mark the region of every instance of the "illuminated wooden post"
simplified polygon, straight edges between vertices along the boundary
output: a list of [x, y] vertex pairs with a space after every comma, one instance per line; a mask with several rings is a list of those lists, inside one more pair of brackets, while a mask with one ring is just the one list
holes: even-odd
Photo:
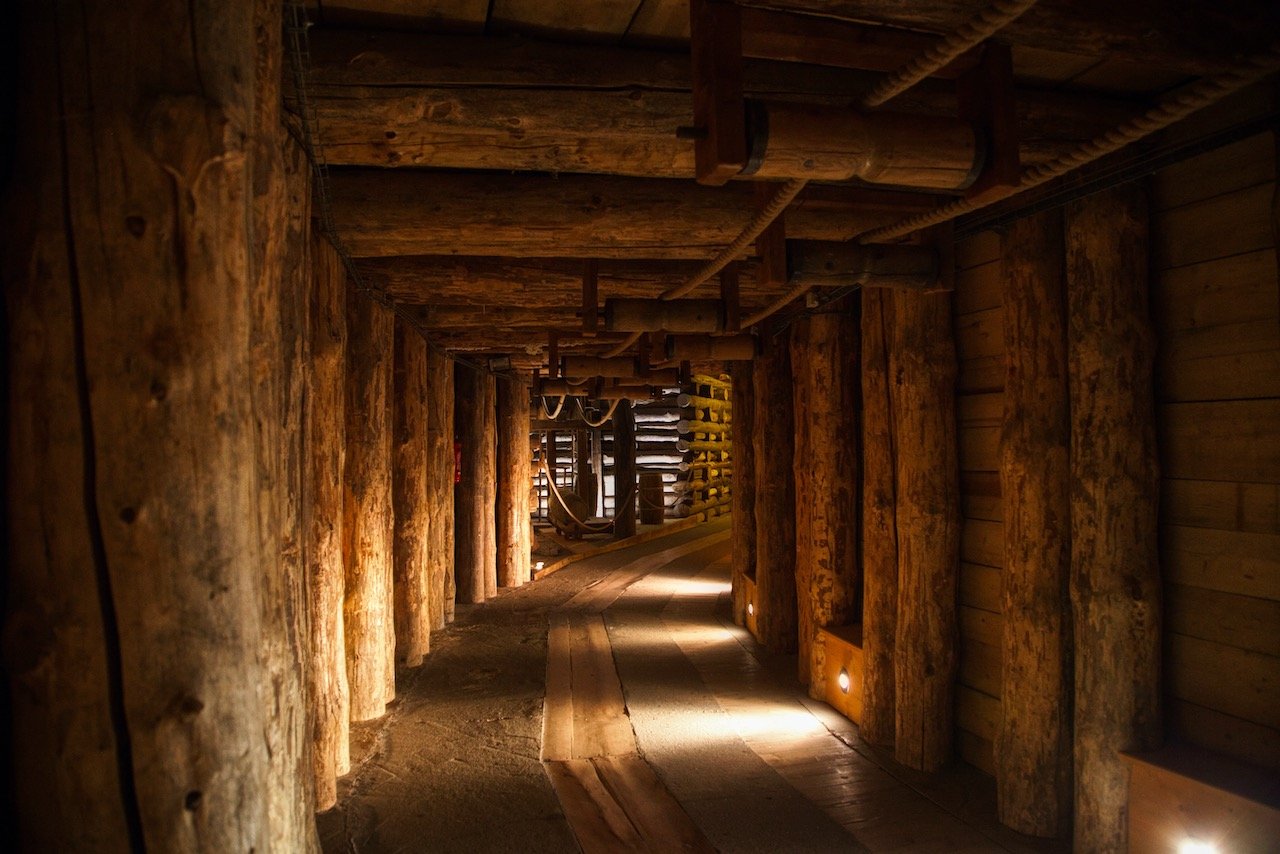
[[755, 497], [757, 598], [755, 604], [758, 637], [773, 652], [794, 652], [797, 642], [797, 596], [795, 574], [795, 506], [792, 464], [794, 439], [790, 358], [785, 341], [769, 338], [763, 352], [754, 363], [753, 389], [755, 396], [754, 448], [756, 477]]
[[746, 625], [746, 608], [748, 603], [743, 582], [746, 578], [754, 581], [756, 569], [755, 471], [753, 439], [754, 417], [753, 367], [751, 362], [737, 362], [733, 367], [732, 407], [734, 418], [733, 424], [735, 441], [733, 460], [732, 489], [732, 580], [734, 619], [737, 624]]
[[396, 641], [396, 658], [410, 667], [419, 666], [429, 651], [431, 626], [430, 603], [430, 571], [427, 554], [430, 518], [427, 488], [427, 344], [420, 334], [398, 317], [395, 322], [393, 460], [392, 485], [394, 512], [394, 618]]
[[513, 587], [529, 582], [532, 533], [529, 502], [531, 457], [530, 452], [530, 392], [531, 376], [522, 372], [497, 381], [498, 417], [497, 578], [499, 587]]
[[488, 594], [490, 566], [495, 570], [492, 585], [496, 591], [496, 521], [493, 494], [495, 421], [491, 405], [494, 399], [494, 379], [490, 373], [459, 363], [455, 371], [455, 418], [462, 459], [461, 480], [456, 490], [455, 567], [458, 603], [470, 604], [483, 602]]
[[438, 629], [453, 621], [456, 591], [454, 571], [454, 504], [455, 482], [454, 432], [454, 372], [452, 364], [445, 354], [429, 347], [428, 356], [427, 406], [428, 424], [427, 430], [428, 448], [427, 485], [430, 516], [428, 527], [429, 541], [427, 557], [430, 568], [431, 614], [432, 629]]
[[634, 416], [630, 400], [621, 400], [614, 412], [613, 419], [614, 430], [615, 514], [614, 534], [616, 539], [632, 536], [636, 533], [636, 450]]

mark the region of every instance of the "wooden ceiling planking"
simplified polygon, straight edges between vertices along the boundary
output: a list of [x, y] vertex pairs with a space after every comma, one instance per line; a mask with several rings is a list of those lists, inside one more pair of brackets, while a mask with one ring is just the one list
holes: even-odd
[[627, 43], [642, 44], [687, 44], [690, 36], [689, 5], [688, 0], [643, 0], [633, 19], [624, 37]]
[[489, 27], [494, 31], [512, 30], [584, 37], [594, 41], [617, 41], [625, 33], [642, 0], [590, 0], [586, 2], [567, 2], [563, 0], [493, 0]]
[[327, 24], [342, 24], [355, 23], [365, 26], [389, 26], [457, 32], [482, 32], [488, 16], [489, 0], [318, 0], [320, 22]]
[[1137, 96], [1156, 96], [1185, 82], [1189, 79], [1182, 73], [1118, 58], [1109, 58], [1072, 77], [1070, 81], [1073, 86]]

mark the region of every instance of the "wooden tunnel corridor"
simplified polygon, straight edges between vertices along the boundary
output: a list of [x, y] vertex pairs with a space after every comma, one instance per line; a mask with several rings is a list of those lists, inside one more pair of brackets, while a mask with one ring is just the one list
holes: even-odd
[[715, 522], [578, 563], [544, 580], [461, 612], [426, 666], [414, 673], [389, 715], [356, 736], [365, 753], [344, 785], [338, 807], [320, 818], [321, 843], [326, 851], [392, 852], [422, 850], [425, 838], [433, 851], [497, 851], [516, 838], [525, 852], [605, 851], [783, 851], [1020, 852], [1065, 850], [1061, 845], [1020, 836], [994, 822], [994, 789], [978, 772], [957, 768], [940, 778], [913, 773], [861, 740], [847, 719], [808, 697], [794, 677], [794, 656], [770, 655], [733, 621], [729, 582], [729, 525]]

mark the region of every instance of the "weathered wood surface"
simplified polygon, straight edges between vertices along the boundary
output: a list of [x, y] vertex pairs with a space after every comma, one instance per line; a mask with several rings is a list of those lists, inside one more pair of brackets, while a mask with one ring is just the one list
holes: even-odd
[[396, 641], [396, 659], [411, 667], [419, 666], [430, 649], [431, 616], [430, 611], [430, 570], [428, 559], [431, 520], [427, 489], [427, 445], [428, 415], [427, 370], [428, 348], [425, 339], [402, 319], [396, 317], [394, 333], [393, 431], [394, 591], [394, 621]]
[[754, 362], [752, 383], [754, 395], [755, 418], [752, 438], [755, 468], [756, 586], [755, 618], [760, 642], [774, 652], [795, 651], [798, 638], [797, 592], [795, 575], [796, 555], [795, 499], [792, 467], [794, 435], [791, 364], [785, 340], [769, 337], [763, 355]]
[[350, 712], [344, 636], [343, 483], [345, 460], [345, 387], [347, 276], [337, 252], [328, 241], [317, 235], [312, 240], [312, 280], [310, 288], [310, 345], [307, 420], [304, 444], [309, 496], [304, 519], [310, 641], [308, 647], [308, 704], [317, 810], [325, 810], [337, 802], [336, 779], [350, 768], [349, 733]]
[[889, 359], [896, 473], [896, 520], [898, 551], [898, 612], [894, 652], [896, 713], [895, 758], [910, 767], [932, 772], [949, 760], [952, 748], [953, 684], [957, 653], [956, 598], [960, 528], [955, 399], [956, 354], [948, 295], [895, 292]]
[[429, 510], [427, 559], [430, 567], [430, 608], [432, 629], [439, 629], [453, 620], [456, 591], [454, 568], [454, 532], [455, 462], [453, 450], [454, 424], [454, 367], [445, 355], [434, 348], [428, 350], [427, 411], [427, 439], [428, 443], [427, 496]]
[[[292, 448], [260, 469], [274, 449], [263, 441], [284, 431], [297, 368], [294, 294], [285, 295], [282, 255], [299, 222], [285, 218], [278, 126], [261, 123], [278, 74], [277, 57], [255, 51], [256, 24], [272, 29], [251, 3], [185, 5], [139, 13], [138, 3], [93, 3], [70, 10], [26, 4], [18, 18], [20, 136], [6, 204], [4, 260], [6, 347], [10, 374], [8, 471], [8, 503], [6, 668], [12, 681], [16, 827], [9, 839], [30, 850], [314, 850], [306, 761], [293, 739], [304, 713], [293, 621], [263, 621], [288, 606], [300, 555], [280, 551], [298, 534]], [[263, 704], [264, 682], [284, 674], [273, 707]], [[256, 232], [259, 211], [271, 208], [272, 230]], [[63, 37], [79, 32], [75, 49]]]
[[455, 511], [455, 574], [457, 603], [472, 604], [484, 601], [491, 586], [496, 590], [496, 574], [490, 584], [489, 569], [496, 571], [495, 496], [492, 485], [495, 474], [495, 415], [491, 411], [495, 393], [493, 375], [460, 363], [455, 366], [455, 431], [461, 446], [461, 482], [457, 485]]
[[[732, 483], [732, 527], [731, 584], [734, 620], [739, 625], [746, 625], [746, 608], [748, 601], [744, 579], [754, 579], [756, 554], [754, 427], [754, 395], [752, 381], [753, 369], [750, 363], [738, 363], [733, 366], [732, 407], [737, 418], [738, 438], [732, 461], [733, 469], [729, 476]], [[698, 469], [704, 476], [711, 476], [711, 463], [706, 463], [704, 468]], [[718, 402], [700, 397], [711, 406]]]
[[532, 528], [530, 518], [531, 460], [529, 423], [530, 411], [531, 375], [518, 373], [512, 376], [499, 378], [497, 382], [497, 471], [498, 485], [496, 509], [497, 583], [499, 587], [516, 587], [531, 580]]
[[614, 465], [614, 493], [615, 499], [614, 522], [614, 535], [617, 539], [632, 536], [636, 533], [637, 516], [636, 512], [637, 464], [634, 415], [631, 402], [623, 399], [615, 410], [613, 418], [614, 435], [613, 439]]
[[484, 515], [482, 556], [483, 566], [484, 598], [489, 599], [497, 595], [497, 518], [496, 514], [498, 473], [497, 464], [497, 377], [491, 373], [486, 372], [483, 377], [483, 393], [482, 410], [484, 417], [483, 429], [481, 434], [484, 438], [481, 448], [483, 454], [482, 471], [486, 473], [482, 480], [484, 487], [482, 511]]
[[1056, 210], [1016, 220], [1003, 237], [1004, 332], [1007, 363], [999, 453], [1000, 485], [1004, 503], [1002, 682], [997, 691], [1001, 697], [1001, 722], [994, 753], [999, 820], [1028, 836], [1055, 837], [1069, 832], [1072, 794], [1072, 721], [1071, 617], [1068, 584], [1071, 545], [1068, 447], [1070, 435], [1067, 386], [1066, 321], [1062, 217]]
[[392, 430], [390, 400], [394, 339], [394, 315], [365, 294], [349, 286], [346, 303], [347, 329], [344, 502], [343, 530], [345, 585], [344, 622], [347, 666], [352, 721], [363, 721], [381, 716], [394, 694], [393, 517], [391, 486]]
[[1142, 186], [1127, 185], [1066, 206], [1068, 347], [1071, 436], [1071, 598], [1074, 614], [1075, 674], [1075, 844], [1082, 850], [1124, 850], [1127, 838], [1124, 809], [1128, 775], [1117, 752], [1150, 750], [1158, 745], [1161, 737], [1160, 682], [1161, 589], [1157, 539], [1158, 481], [1152, 378], [1155, 343], [1148, 317], [1147, 203]]
[[895, 645], [898, 607], [898, 567], [896, 517], [896, 469], [888, 351], [893, 325], [893, 294], [872, 289], [862, 294], [861, 345], [863, 483], [861, 549], [863, 580], [863, 696], [860, 734], [874, 745], [892, 745], [895, 735]]

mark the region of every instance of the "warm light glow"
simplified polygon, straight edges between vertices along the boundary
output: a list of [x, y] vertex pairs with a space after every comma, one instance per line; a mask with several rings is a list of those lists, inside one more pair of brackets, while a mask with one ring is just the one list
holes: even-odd
[[747, 605], [747, 616], [754, 616], [754, 607], [753, 603], [748, 602]]
[[840, 690], [844, 693], [848, 693], [850, 686], [850, 676], [846, 669], [842, 668], [839, 672], [837, 680]]
[[1186, 838], [1179, 843], [1177, 850], [1178, 854], [1218, 854], [1219, 850], [1215, 844], [1191, 838]]
[[539, 571], [544, 568], [545, 562], [543, 561], [537, 561], [534, 565], [535, 571]]

